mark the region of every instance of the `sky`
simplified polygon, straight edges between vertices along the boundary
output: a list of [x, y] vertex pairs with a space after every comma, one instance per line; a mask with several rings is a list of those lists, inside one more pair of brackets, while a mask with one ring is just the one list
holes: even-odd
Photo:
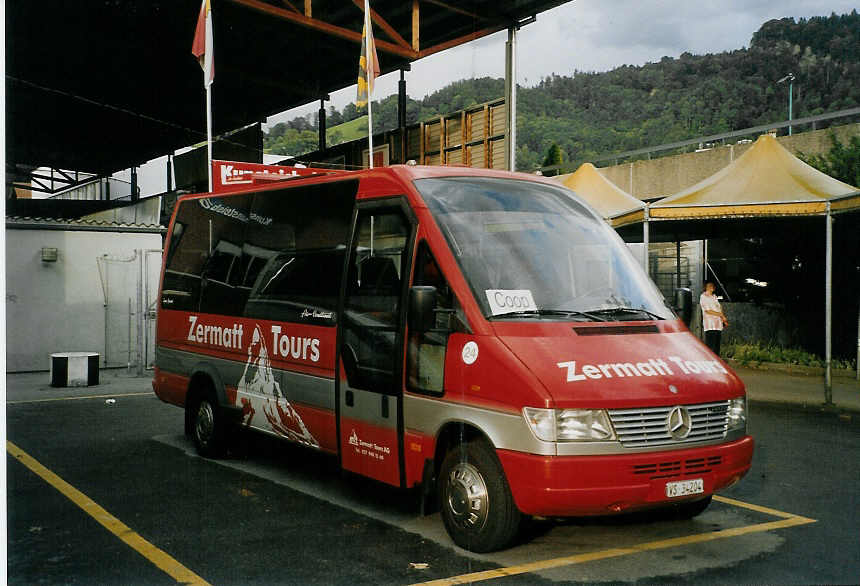
[[[860, 6], [856, 0], [705, 0], [575, 0], [537, 15], [537, 21], [522, 28], [518, 33], [517, 80], [521, 86], [533, 86], [550, 74], [570, 75], [575, 71], [606, 71], [625, 64], [638, 65], [659, 60], [664, 56], [677, 57], [684, 52], [696, 54], [712, 53], [748, 47], [752, 34], [765, 22], [773, 18], [821, 16], [846, 13]], [[460, 79], [486, 76], [504, 77], [506, 30], [415, 62], [406, 74], [407, 92], [411, 98], [420, 98]], [[377, 100], [396, 93], [400, 73], [396, 71], [378, 78], [373, 95]], [[268, 118], [266, 126], [318, 111], [318, 102]], [[330, 94], [332, 99], [327, 105], [333, 105], [339, 110], [355, 98], [355, 85]], [[384, 68], [385, 53], [380, 51], [380, 60]]]

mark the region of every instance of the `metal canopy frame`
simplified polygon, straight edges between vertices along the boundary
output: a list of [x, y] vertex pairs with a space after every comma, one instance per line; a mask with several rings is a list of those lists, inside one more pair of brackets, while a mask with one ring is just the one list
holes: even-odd
[[[7, 160], [17, 164], [82, 170], [103, 176], [133, 166], [205, 139], [204, 93], [200, 68], [190, 51], [200, 0], [82, 0], [72, 3], [62, 0], [10, 0], [6, 5]], [[212, 0], [215, 55], [215, 81], [213, 87], [213, 132], [219, 135], [291, 108], [314, 102], [330, 92], [355, 84], [363, 15], [361, 0]], [[567, 3], [562, 0], [370, 0], [383, 74], [406, 67], [413, 61], [504, 29], [545, 10]]]
[[33, 191], [52, 195], [92, 183], [104, 178], [104, 176], [76, 171], [70, 171], [52, 167], [48, 169], [48, 176], [30, 166], [18, 165], [7, 163], [6, 170], [7, 184], [14, 188], [29, 191]]

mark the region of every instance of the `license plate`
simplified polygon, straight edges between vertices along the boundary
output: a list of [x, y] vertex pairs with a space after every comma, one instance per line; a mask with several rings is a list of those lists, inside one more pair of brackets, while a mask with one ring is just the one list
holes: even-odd
[[669, 498], [674, 498], [703, 493], [704, 491], [703, 479], [699, 478], [684, 481], [670, 482], [666, 484], [666, 496]]

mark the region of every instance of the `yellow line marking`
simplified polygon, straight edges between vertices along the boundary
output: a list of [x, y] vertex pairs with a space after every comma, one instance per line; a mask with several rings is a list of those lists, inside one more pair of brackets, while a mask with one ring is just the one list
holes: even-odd
[[6, 405], [37, 403], [45, 402], [66, 401], [103, 398], [114, 398], [149, 395], [155, 396], [153, 392], [140, 392], [138, 393], [132, 393], [110, 394], [66, 397], [38, 399], [11, 401], [7, 401]]
[[[713, 495], [714, 500], [738, 507], [746, 508], [755, 511], [773, 516], [787, 519], [796, 518], [805, 518], [798, 515], [780, 511], [770, 508], [752, 504], [730, 498], [717, 495]], [[809, 521], [814, 522], [814, 520]]]
[[209, 586], [207, 582], [166, 553], [146, 540], [95, 502], [37, 461], [13, 443], [7, 440], [7, 451], [20, 462], [56, 489], [108, 530], [167, 574], [180, 583], [198, 586]]
[[714, 496], [716, 500], [783, 518], [781, 520], [693, 535], [643, 543], [621, 548], [615, 548], [540, 561], [530, 563], [461, 575], [448, 578], [419, 583], [424, 585], [443, 586], [475, 582], [516, 575], [547, 570], [559, 567], [624, 556], [648, 551], [652, 551], [692, 544], [712, 541], [754, 533], [768, 531], [817, 522], [816, 520], [766, 508], [724, 497]]

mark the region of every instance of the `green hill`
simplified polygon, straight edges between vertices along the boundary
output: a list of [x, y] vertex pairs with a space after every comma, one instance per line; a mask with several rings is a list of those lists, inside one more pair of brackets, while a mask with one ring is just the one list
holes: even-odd
[[[786, 119], [788, 87], [775, 82], [790, 72], [794, 72], [794, 117], [801, 117], [860, 105], [860, 16], [855, 9], [849, 14], [797, 19], [789, 18], [767, 21], [752, 37], [749, 48], [699, 56], [688, 53], [639, 66], [624, 66], [602, 73], [576, 71], [570, 76], [550, 75], [534, 87], [518, 88], [518, 127], [517, 168], [524, 169], [538, 168], [554, 142], [560, 147], [564, 161], [574, 163], [617, 152], [735, 130]], [[420, 100], [407, 100], [407, 121], [411, 124], [504, 96], [503, 79], [481, 78], [457, 81]], [[316, 132], [305, 118], [276, 125], [266, 138], [266, 148], [276, 152], [299, 154], [316, 150]], [[397, 128], [397, 95], [374, 102], [374, 132]], [[342, 139], [347, 141], [360, 113], [351, 103], [340, 112], [331, 109], [330, 121], [346, 120], [348, 124], [330, 128], [329, 135], [343, 127]]]
[[367, 114], [355, 119], [326, 129], [327, 144], [330, 146], [344, 142], [356, 140], [367, 136], [367, 123], [368, 125]]

